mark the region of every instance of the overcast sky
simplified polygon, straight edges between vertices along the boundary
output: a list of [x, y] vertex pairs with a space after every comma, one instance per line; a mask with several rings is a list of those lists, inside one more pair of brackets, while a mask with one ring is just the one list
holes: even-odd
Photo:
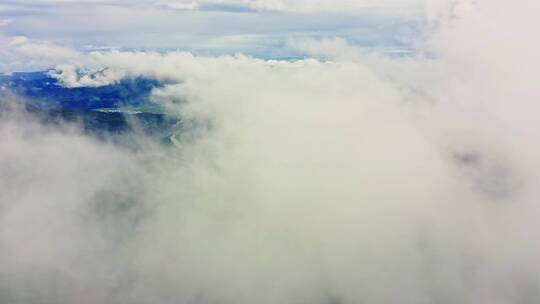
[[0, 35], [7, 37], [24, 36], [32, 39], [50, 42], [83, 50], [92, 50], [113, 47], [124, 49], [149, 50], [188, 50], [200, 54], [242, 53], [265, 58], [283, 58], [297, 55], [288, 46], [291, 39], [310, 38], [340, 37], [357, 46], [392, 50], [406, 49], [417, 32], [424, 16], [419, 0], [392, 0], [386, 1], [364, 0], [198, 0], [137, 0], [133, 1], [117, 0], [86, 1], [68, 0], [61, 1], [43, 0], [0, 0]]

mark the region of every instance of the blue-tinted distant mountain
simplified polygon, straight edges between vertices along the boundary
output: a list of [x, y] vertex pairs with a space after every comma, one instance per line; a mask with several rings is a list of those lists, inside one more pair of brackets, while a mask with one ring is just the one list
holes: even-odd
[[159, 82], [155, 80], [144, 78], [130, 78], [124, 79], [117, 83], [99, 87], [66, 88], [59, 85], [56, 79], [49, 76], [47, 72], [31, 72], [29, 73], [17, 73], [7, 76], [0, 76], [0, 88], [10, 91], [21, 97], [26, 97], [34, 102], [39, 102], [43, 106], [48, 106], [49, 108], [58, 107], [65, 109], [92, 109], [142, 105], [149, 103], [149, 96], [152, 89], [159, 86]]
[[132, 131], [134, 126], [150, 135], [164, 137], [169, 136], [173, 126], [177, 125], [178, 121], [163, 115], [158, 106], [150, 101], [151, 90], [160, 86], [158, 81], [141, 77], [124, 79], [114, 84], [98, 87], [65, 88], [59, 85], [56, 79], [49, 76], [47, 71], [42, 72], [15, 73], [11, 75], [0, 75], [0, 102], [5, 102], [9, 96], [15, 95], [24, 101], [24, 105], [26, 109], [48, 123], [57, 123], [63, 121], [80, 123], [85, 131], [98, 134], [111, 133], [120, 133]]

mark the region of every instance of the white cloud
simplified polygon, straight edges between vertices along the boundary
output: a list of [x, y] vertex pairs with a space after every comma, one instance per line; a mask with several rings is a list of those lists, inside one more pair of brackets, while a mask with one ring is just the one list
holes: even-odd
[[162, 0], [159, 4], [166, 7], [178, 9], [196, 9], [218, 7], [225, 7], [229, 6], [250, 9], [260, 11], [282, 11], [305, 12], [349, 12], [351, 11], [371, 8], [388, 9], [418, 9], [421, 4], [419, 0], [385, 0], [381, 1], [371, 0], [199, 0], [195, 1], [189, 0]]
[[13, 19], [0, 19], [0, 27], [8, 26], [9, 24], [13, 22]]
[[194, 1], [161, 1], [157, 4], [160, 6], [167, 8], [183, 10], [195, 10], [200, 8], [200, 4], [198, 2]]
[[31, 6], [68, 5], [90, 4], [91, 5], [124, 5], [141, 3], [145, 0], [140, 1], [124, 0], [16, 0], [12, 1], [8, 0], [4, 0], [1, 4], [8, 5], [12, 7], [23, 6]]
[[21, 0], [12, 2], [9, 1], [5, 4], [15, 7], [64, 6], [62, 5], [81, 5], [98, 6], [102, 5], [127, 6], [150, 6], [155, 5], [166, 8], [185, 10], [209, 9], [211, 10], [244, 9], [260, 11], [305, 12], [347, 12], [366, 9], [419, 9], [423, 0], [138, 0], [134, 1], [120, 0], [101, 0], [97, 1], [77, 0]]
[[313, 57], [324, 59], [333, 59], [359, 61], [361, 55], [359, 49], [350, 45], [347, 41], [341, 38], [335, 38], [331, 39], [327, 38], [322, 40], [310, 39], [291, 39], [289, 42], [289, 46], [294, 49]]
[[3, 57], [0, 61], [0, 70], [4, 72], [22, 71], [23, 70], [47, 69], [51, 67], [51, 64], [57, 64], [62, 62], [71, 63], [75, 63], [82, 59], [83, 54], [73, 49], [45, 41], [34, 40], [24, 36], [8, 37], [4, 37], [0, 36], [0, 55]]
[[[299, 14], [289, 11], [276, 14], [265, 10], [257, 11], [246, 7], [226, 5], [198, 5], [198, 10], [163, 9], [163, 6], [136, 2], [138, 3], [109, 5], [85, 3], [53, 4], [19, 4], [18, 10], [5, 16], [18, 19], [7, 28], [10, 35], [22, 35], [43, 41], [53, 41], [58, 44], [69, 44], [76, 48], [81, 49], [88, 45], [114, 45], [124, 48], [142, 50], [188, 50], [193, 52], [207, 54], [233, 54], [239, 52], [266, 58], [291, 56], [284, 48], [289, 37], [309, 37], [332, 36], [355, 39], [365, 45], [385, 44], [396, 43], [399, 39], [399, 31], [408, 29], [413, 33], [415, 25], [410, 20], [416, 20], [421, 13], [399, 17], [403, 9], [377, 11], [370, 17], [356, 10], [344, 12], [337, 12], [333, 10]], [[383, 27], [383, 34], [375, 35]], [[239, 13], [234, 10], [244, 11]]]
[[[308, 59], [293, 62], [255, 59], [242, 56], [200, 57], [184, 52], [155, 53], [118, 51], [84, 54], [56, 50], [51, 53], [73, 55], [58, 70], [58, 76], [67, 86], [102, 85], [126, 76], [145, 76], [164, 81], [164, 86], [153, 91], [153, 100], [165, 106], [172, 117], [182, 117], [184, 129], [173, 133], [173, 146], [163, 146], [143, 137], [125, 138], [121, 145], [91, 139], [76, 130], [44, 126], [27, 118], [9, 114], [0, 119], [0, 174], [0, 238], [0, 292], [8, 302], [34, 303], [87, 300], [92, 303], [359, 303], [538, 303], [540, 275], [537, 235], [540, 196], [538, 102], [539, 43], [531, 31], [537, 28], [537, 1], [523, 1], [521, 6], [508, 5], [506, 0], [491, 0], [462, 17], [453, 16], [442, 22], [423, 47], [429, 58], [391, 58], [367, 56], [343, 40], [292, 40], [291, 44], [315, 56], [332, 58], [331, 63]], [[108, 68], [98, 79], [76, 74], [79, 67], [91, 71]], [[14, 48], [45, 44], [19, 37], [11, 42]]]
[[[436, 20], [442, 18], [458, 18], [464, 16], [473, 10], [477, 4], [478, 0], [429, 0], [424, 3], [426, 15], [429, 20]], [[486, 3], [482, 1], [484, 4]]]

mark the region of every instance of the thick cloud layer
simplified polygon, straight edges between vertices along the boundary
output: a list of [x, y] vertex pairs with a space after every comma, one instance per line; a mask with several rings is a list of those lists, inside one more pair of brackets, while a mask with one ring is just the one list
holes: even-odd
[[[268, 61], [244, 57], [197, 57], [187, 53], [111, 52], [73, 55], [78, 59], [59, 66], [54, 74], [65, 86], [99, 86], [130, 76], [145, 76], [161, 80], [166, 85], [153, 91], [153, 100], [184, 122], [168, 147], [136, 133], [119, 144], [81, 134], [76, 126], [46, 126], [24, 113], [11, 112], [0, 120], [0, 266], [0, 300], [9, 303], [459, 303], [536, 303], [540, 298], [539, 244], [537, 233], [539, 184], [538, 89], [533, 72], [539, 69], [538, 43], [530, 33], [536, 1], [525, 1], [519, 6], [509, 6], [505, 1], [495, 0], [469, 6], [442, 5], [432, 9], [436, 30], [420, 45], [425, 57], [393, 59], [364, 53], [341, 40], [297, 41], [292, 44], [314, 56], [333, 60]], [[107, 67], [97, 78], [81, 72]]]

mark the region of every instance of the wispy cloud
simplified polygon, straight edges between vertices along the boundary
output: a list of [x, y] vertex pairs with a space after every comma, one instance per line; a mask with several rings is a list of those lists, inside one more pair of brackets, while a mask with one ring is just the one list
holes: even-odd
[[420, 8], [421, 2], [417, 0], [386, 0], [382, 1], [364, 0], [291, 0], [256, 0], [252, 1], [248, 0], [198, 0], [194, 1], [190, 0], [161, 0], [158, 5], [176, 9], [186, 9], [190, 10], [199, 9], [241, 8], [260, 11], [302, 12], [306, 13], [311, 12], [349, 12], [352, 10], [361, 10], [378, 8], [379, 9], [401, 9], [399, 10]]
[[242, 9], [265, 11], [292, 11], [297, 12], [334, 11], [347, 11], [351, 10], [375, 8], [390, 9], [402, 9], [419, 8], [422, 4], [421, 0], [384, 0], [380, 1], [376, 0], [136, 0], [132, 1], [122, 0], [100, 0], [96, 1], [78, 0], [24, 0], [16, 1], [2, 0], [0, 4], [15, 6], [48, 6], [71, 5], [115, 5], [122, 6], [145, 5], [155, 5], [167, 8], [186, 10], [211, 9], [219, 10]]
[[7, 26], [13, 22], [13, 19], [0, 19], [0, 27], [2, 27]]

